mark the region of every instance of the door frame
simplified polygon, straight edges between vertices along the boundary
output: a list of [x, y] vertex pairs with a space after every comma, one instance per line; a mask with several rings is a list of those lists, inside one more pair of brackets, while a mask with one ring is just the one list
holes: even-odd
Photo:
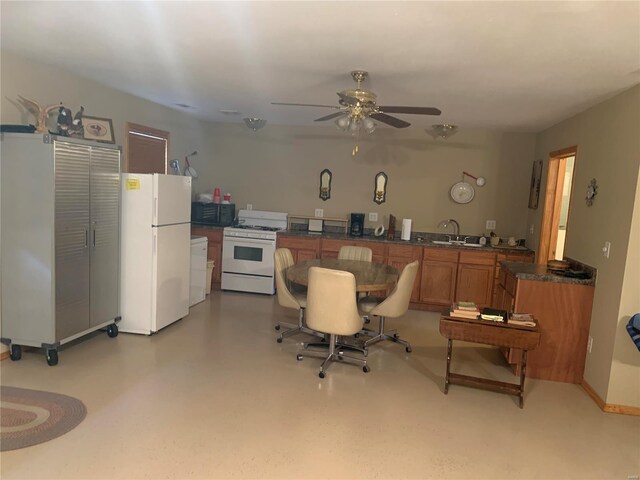
[[[537, 259], [537, 264], [546, 265], [551, 258], [555, 258], [555, 253], [560, 217], [567, 158], [574, 157], [574, 173], [576, 167], [578, 146], [572, 146], [563, 149], [551, 152], [549, 156], [545, 197]], [[570, 217], [571, 207], [573, 196], [573, 182], [576, 175], [572, 175], [571, 193], [569, 200], [569, 215]]]

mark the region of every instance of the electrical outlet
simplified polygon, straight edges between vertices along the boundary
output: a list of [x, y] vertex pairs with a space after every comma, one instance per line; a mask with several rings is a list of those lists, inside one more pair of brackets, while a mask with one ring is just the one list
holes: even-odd
[[315, 217], [323, 217], [323, 209], [315, 209]]
[[252, 210], [253, 206], [252, 204], [247, 204], [246, 209], [248, 210]]
[[587, 347], [588, 353], [591, 353], [592, 351], [593, 341], [593, 337], [589, 336], [588, 341], [588, 343]]
[[375, 222], [378, 220], [378, 216], [377, 212], [370, 212], [369, 215], [369, 221], [371, 222]]
[[602, 249], [603, 255], [607, 258], [609, 258], [610, 254], [611, 243], [608, 241], [606, 241], [603, 248]]
[[494, 220], [487, 220], [486, 223], [486, 230], [495, 230], [496, 226], [496, 221]]
[[534, 233], [534, 224], [531, 224], [529, 230], [529, 232], [532, 236]]

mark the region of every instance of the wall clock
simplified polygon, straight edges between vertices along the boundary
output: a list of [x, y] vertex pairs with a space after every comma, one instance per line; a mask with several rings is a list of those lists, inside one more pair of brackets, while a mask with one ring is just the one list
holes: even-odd
[[474, 188], [467, 182], [462, 181], [453, 185], [450, 191], [450, 195], [453, 201], [457, 203], [464, 204], [468, 203], [474, 198], [475, 192]]
[[587, 206], [592, 206], [594, 200], [597, 193], [598, 186], [597, 185], [596, 179], [592, 179], [588, 186], [587, 187], [586, 194], [586, 198], [585, 198]]

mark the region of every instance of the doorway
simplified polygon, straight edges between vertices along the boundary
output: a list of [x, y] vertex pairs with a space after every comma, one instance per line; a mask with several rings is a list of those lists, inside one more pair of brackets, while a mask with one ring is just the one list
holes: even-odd
[[568, 232], [568, 221], [571, 205], [571, 195], [577, 151], [577, 146], [550, 153], [545, 199], [537, 264], [546, 264], [550, 259], [562, 260], [564, 256], [564, 248]]

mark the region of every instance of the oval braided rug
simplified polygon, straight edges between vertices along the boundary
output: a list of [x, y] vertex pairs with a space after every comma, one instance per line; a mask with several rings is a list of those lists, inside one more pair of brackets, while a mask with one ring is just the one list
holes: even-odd
[[45, 442], [62, 435], [76, 427], [86, 416], [86, 407], [80, 400], [64, 395], [49, 392], [12, 387], [2, 386], [0, 390], [0, 451], [14, 450]]

